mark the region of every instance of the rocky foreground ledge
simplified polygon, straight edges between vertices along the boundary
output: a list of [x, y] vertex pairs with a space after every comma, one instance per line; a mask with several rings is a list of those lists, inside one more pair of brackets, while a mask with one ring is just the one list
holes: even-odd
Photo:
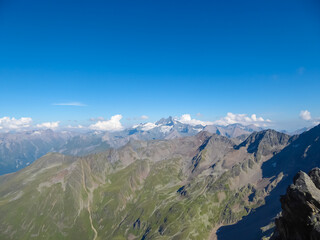
[[320, 239], [320, 168], [314, 168], [307, 174], [301, 171], [294, 176], [293, 184], [289, 186], [285, 195], [281, 197], [280, 201], [281, 201], [282, 212], [280, 217], [275, 220], [276, 225], [274, 235], [270, 238], [273, 240], [313, 240]]

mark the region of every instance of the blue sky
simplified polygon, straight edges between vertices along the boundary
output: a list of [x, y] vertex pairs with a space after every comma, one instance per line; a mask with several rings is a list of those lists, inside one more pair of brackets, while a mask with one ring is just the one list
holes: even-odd
[[[188, 113], [194, 118], [206, 121], [216, 121], [226, 116], [228, 112], [239, 114], [256, 115], [272, 121], [272, 127], [288, 130], [310, 125], [320, 117], [319, 99], [320, 79], [320, 2], [315, 0], [207, 1], [52, 1], [1, 0], [0, 5], [0, 117], [30, 117], [35, 124], [45, 122], [60, 121], [60, 124], [90, 124], [89, 118], [103, 117], [107, 119], [121, 113], [123, 125], [130, 125], [144, 120], [139, 117], [146, 114], [151, 122], [170, 115], [177, 116]], [[312, 116], [306, 122], [298, 116], [302, 110], [308, 110]], [[80, 103], [86, 106], [72, 106], [54, 105], [63, 103]]]

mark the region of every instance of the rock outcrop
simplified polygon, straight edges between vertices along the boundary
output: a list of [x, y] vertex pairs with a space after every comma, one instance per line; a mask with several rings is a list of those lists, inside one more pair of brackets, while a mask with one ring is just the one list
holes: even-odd
[[307, 174], [301, 171], [294, 176], [294, 183], [288, 187], [286, 194], [280, 198], [282, 210], [282, 214], [275, 222], [276, 226], [274, 236], [270, 239], [277, 240], [313, 240], [320, 239], [320, 168], [314, 168]]

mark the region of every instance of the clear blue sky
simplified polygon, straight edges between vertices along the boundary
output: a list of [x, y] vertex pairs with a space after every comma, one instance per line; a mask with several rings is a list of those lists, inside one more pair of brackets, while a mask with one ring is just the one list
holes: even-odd
[[[170, 115], [177, 116], [189, 112], [194, 118], [200, 112], [203, 120], [217, 120], [229, 112], [236, 113], [254, 114], [273, 120], [279, 128], [297, 128], [306, 123], [299, 119], [299, 111], [308, 109], [313, 117], [320, 117], [320, 2], [316, 0], [280, 0], [172, 1], [116, 1], [22, 0], [0, 0], [0, 117], [30, 117], [36, 122], [77, 120], [84, 124], [89, 118], [102, 116], [108, 118], [116, 114], [122, 114], [124, 125], [134, 121], [126, 119], [148, 114], [150, 122]], [[54, 103], [79, 102], [86, 105], [82, 107], [53, 105]]]

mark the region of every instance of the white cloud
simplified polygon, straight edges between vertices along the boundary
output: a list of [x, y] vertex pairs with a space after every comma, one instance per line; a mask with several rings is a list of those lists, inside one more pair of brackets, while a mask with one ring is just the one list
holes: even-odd
[[312, 122], [313, 125], [317, 125], [320, 124], [320, 119], [319, 117], [317, 118], [312, 117], [310, 112], [307, 110], [302, 110], [299, 115], [301, 119], [305, 121]]
[[256, 114], [251, 114], [253, 115], [249, 116], [246, 114], [236, 114], [229, 112], [226, 116], [214, 122], [215, 124], [220, 125], [227, 125], [232, 124], [239, 123], [243, 125], [248, 125], [253, 124], [257, 126], [267, 126], [267, 123], [269, 123], [272, 121], [269, 119], [264, 119], [261, 117], [257, 117]]
[[[174, 120], [182, 123], [192, 125], [192, 126], [199, 125], [205, 126], [207, 125], [211, 125], [214, 123], [212, 122], [207, 122], [191, 118], [190, 114], [185, 114], [180, 117], [178, 117], [174, 118]], [[133, 128], [141, 127], [141, 130], [146, 131], [148, 131], [152, 129], [157, 127], [161, 127], [160, 130], [160, 131], [165, 132], [167, 132], [171, 130], [172, 126], [162, 126], [162, 124], [156, 125], [157, 124], [150, 122], [149, 122], [142, 124], [134, 125]]]
[[314, 118], [310, 119], [312, 120], [312, 125], [315, 126], [320, 124], [320, 118]]
[[54, 103], [51, 105], [60, 106], [81, 106], [79, 107], [87, 106], [87, 105], [80, 102], [66, 102], [64, 103]]
[[59, 127], [59, 121], [55, 122], [46, 122], [39, 124], [36, 125], [37, 128], [43, 128], [54, 129], [58, 127]]
[[19, 119], [17, 119], [13, 117], [12, 118], [8, 117], [2, 117], [4, 118], [0, 118], [0, 129], [7, 130], [19, 130], [23, 129], [28, 128], [31, 126], [32, 122], [32, 118], [27, 117], [23, 117]]
[[299, 115], [301, 119], [306, 120], [304, 121], [308, 121], [312, 119], [311, 114], [308, 110], [302, 110]]
[[[253, 113], [250, 117], [246, 114], [237, 114], [229, 113], [224, 117], [214, 122], [208, 121], [202, 121], [197, 119], [193, 119], [190, 114], [184, 114], [180, 117], [176, 117], [175, 120], [184, 124], [186, 124], [194, 126], [199, 125], [204, 126], [217, 124], [218, 125], [227, 125], [231, 124], [238, 123], [245, 125], [248, 125], [253, 124], [257, 126], [267, 126], [271, 121], [272, 120], [261, 118], [263, 117], [257, 117], [257, 115]], [[133, 127], [143, 126], [142, 129], [143, 131], [147, 131], [159, 126], [161, 125], [157, 125], [154, 123], [149, 122], [142, 125], [137, 125]], [[160, 129], [163, 130], [165, 129]]]
[[319, 125], [320, 123], [320, 119], [315, 119], [317, 120], [313, 121], [314, 126], [315, 125]]
[[191, 125], [195, 126], [196, 125], [200, 125], [204, 126], [208, 125], [212, 125], [214, 124], [213, 122], [197, 120], [198, 119], [192, 119], [190, 115], [191, 114], [184, 114], [179, 118], [174, 119], [182, 123]]
[[122, 115], [113, 115], [110, 120], [100, 121], [96, 122], [98, 123], [92, 124], [89, 127], [89, 128], [94, 130], [111, 131], [119, 131], [124, 129], [120, 121], [122, 119]]
[[81, 125], [76, 126], [68, 125], [67, 128], [72, 129], [82, 129], [85, 127]]
[[145, 115], [142, 115], [140, 118], [144, 120], [148, 119], [149, 117]]

